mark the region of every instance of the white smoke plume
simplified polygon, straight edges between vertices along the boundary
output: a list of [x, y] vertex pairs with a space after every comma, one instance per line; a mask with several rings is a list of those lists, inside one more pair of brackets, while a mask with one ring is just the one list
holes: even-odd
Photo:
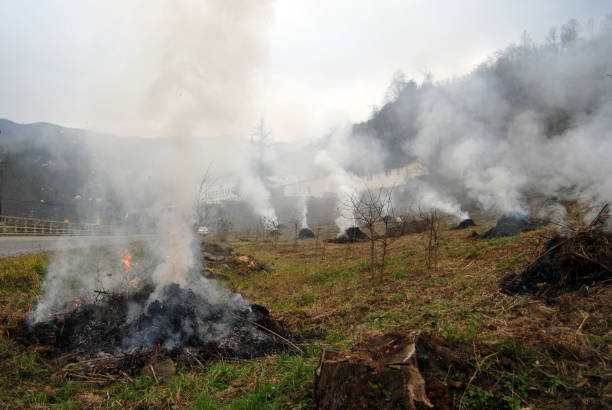
[[[49, 272], [42, 286], [43, 295], [29, 317], [31, 322], [41, 322], [85, 300], [95, 300], [95, 291], [114, 292], [130, 291], [131, 281], [151, 283], [153, 291], [144, 306], [132, 306], [131, 312], [143, 311], [154, 299], [163, 299], [168, 285], [175, 284], [192, 291], [211, 304], [224, 303], [238, 308], [247, 304], [239, 295], [230, 293], [202, 276], [198, 242], [194, 242], [194, 199], [203, 166], [220, 152], [240, 167], [243, 180], [241, 185], [252, 198], [257, 212], [273, 217], [273, 210], [266, 201], [266, 192], [253, 180], [244, 155], [237, 159], [227, 154], [227, 140], [209, 149], [202, 149], [203, 143], [191, 137], [195, 135], [230, 135], [246, 131], [252, 122], [251, 101], [257, 87], [256, 73], [265, 56], [265, 30], [270, 21], [270, 2], [210, 0], [204, 3], [197, 2], [167, 3], [168, 15], [161, 15], [148, 2], [142, 6], [152, 11], [151, 36], [160, 41], [154, 46], [155, 54], [162, 50], [159, 61], [159, 76], [151, 81], [143, 100], [165, 134], [175, 136], [162, 140], [144, 140], [92, 139], [90, 143], [94, 161], [89, 183], [112, 187], [114, 199], [125, 214], [124, 225], [137, 226], [147, 235], [118, 237], [114, 246], [77, 252], [60, 251], [49, 265]], [[129, 243], [139, 239], [147, 259], [147, 263], [128, 271], [123, 260]], [[94, 93], [103, 91], [96, 83]], [[217, 329], [213, 334], [224, 334], [223, 329]], [[103, 115], [113, 108], [104, 106]]]
[[398, 101], [399, 114], [415, 118], [415, 133], [404, 142], [405, 153], [415, 157], [428, 168], [430, 186], [438, 195], [423, 194], [424, 200], [436, 201], [440, 194], [452, 199], [463, 195], [483, 208], [506, 212], [530, 212], [526, 192], [536, 192], [554, 198], [575, 198], [591, 204], [612, 200], [612, 184], [609, 177], [612, 173], [612, 141], [609, 132], [612, 122], [612, 79], [607, 75], [612, 69], [608, 56], [612, 51], [612, 24], [608, 18], [589, 39], [581, 38], [575, 21], [561, 28], [561, 42], [553, 35], [545, 45], [536, 45], [525, 35], [521, 44], [508, 47], [466, 77], [446, 83], [423, 86], [409, 104]]
[[339, 235], [344, 233], [348, 227], [356, 226], [351, 206], [351, 199], [366, 188], [366, 182], [350, 169], [357, 169], [362, 172], [372, 170], [377, 171], [382, 168], [383, 160], [383, 151], [375, 140], [361, 138], [352, 134], [348, 128], [344, 128], [333, 133], [325, 147], [317, 152], [314, 158], [314, 165], [328, 176], [332, 186], [330, 191], [335, 193], [338, 199], [338, 207], [339, 215], [334, 221], [339, 230]]
[[309, 228], [308, 227], [308, 210], [306, 196], [301, 196], [299, 202], [299, 209], [301, 209], [301, 229]]

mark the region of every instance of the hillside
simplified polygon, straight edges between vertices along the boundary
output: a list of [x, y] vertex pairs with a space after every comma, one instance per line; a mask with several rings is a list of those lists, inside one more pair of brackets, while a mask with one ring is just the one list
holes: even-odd
[[[366, 135], [380, 140], [386, 148], [389, 168], [404, 164], [418, 158], [426, 146], [441, 150], [463, 143], [475, 135], [485, 140], [500, 142], [533, 138], [554, 139], [573, 129], [579, 129], [592, 121], [596, 123], [612, 103], [612, 80], [607, 75], [610, 71], [609, 61], [602, 57], [612, 53], [612, 19], [608, 19], [599, 33], [587, 37], [577, 21], [571, 20], [559, 29], [553, 28], [545, 42], [537, 44], [525, 33], [517, 44], [512, 44], [492, 55], [467, 75], [435, 83], [429, 73], [420, 85], [414, 79], [407, 79], [403, 73], [397, 72], [388, 88], [384, 105], [374, 109], [369, 119], [353, 126], [354, 135]], [[426, 164], [433, 172], [441, 164], [432, 162]], [[442, 161], [437, 155], [432, 160]]]
[[3, 173], [4, 179], [2, 187], [3, 205], [2, 213], [6, 215], [23, 216], [45, 219], [61, 220], [65, 219], [78, 220], [79, 208], [83, 206], [75, 196], [79, 195], [87, 200], [89, 192], [82, 191], [87, 181], [87, 177], [91, 171], [91, 158], [85, 142], [87, 132], [46, 123], [19, 124], [0, 118], [0, 147], [4, 164]]

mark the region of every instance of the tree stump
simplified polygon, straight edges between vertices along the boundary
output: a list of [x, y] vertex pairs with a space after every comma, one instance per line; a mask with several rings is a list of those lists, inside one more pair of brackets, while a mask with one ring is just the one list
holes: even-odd
[[358, 345], [349, 352], [340, 352], [328, 350], [323, 351], [316, 373], [315, 388], [315, 399], [319, 409], [354, 409], [367, 408], [388, 409], [400, 407], [413, 408], [429, 408], [433, 407], [425, 392], [425, 381], [419, 371], [416, 359], [416, 344], [420, 332], [412, 332], [405, 335], [392, 333], [375, 337], [364, 343]]

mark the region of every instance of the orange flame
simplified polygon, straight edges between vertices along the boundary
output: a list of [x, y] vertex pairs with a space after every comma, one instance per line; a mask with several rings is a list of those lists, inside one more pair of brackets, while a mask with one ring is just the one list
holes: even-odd
[[130, 280], [129, 279], [128, 285], [134, 285], [136, 282], [136, 280], [134, 279]]
[[125, 270], [127, 274], [128, 273], [130, 269], [130, 267], [134, 264], [132, 261], [132, 257], [128, 250], [125, 250], [123, 256], [122, 262], [125, 266]]
[[78, 298], [76, 299], [74, 304], [75, 308], [81, 307], [82, 305], [82, 299], [80, 298]]

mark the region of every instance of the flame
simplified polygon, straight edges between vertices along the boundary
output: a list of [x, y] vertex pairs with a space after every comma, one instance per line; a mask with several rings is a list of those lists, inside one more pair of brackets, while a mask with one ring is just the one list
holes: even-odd
[[122, 262], [125, 266], [125, 270], [127, 274], [134, 263], [133, 261], [132, 263], [132, 257], [128, 250], [125, 250], [123, 255]]
[[161, 345], [159, 341], [157, 344], [157, 349], [160, 350], [161, 350]]
[[130, 273], [130, 270], [133, 265], [137, 265], [138, 263], [132, 261], [132, 256], [128, 250], [126, 249], [123, 254], [123, 257], [121, 262], [124, 266], [125, 268], [126, 278], [128, 285], [134, 285], [136, 282], [136, 278], [132, 279], [132, 277]]
[[76, 299], [74, 305], [75, 308], [78, 308], [82, 306], [82, 300], [80, 297]]

